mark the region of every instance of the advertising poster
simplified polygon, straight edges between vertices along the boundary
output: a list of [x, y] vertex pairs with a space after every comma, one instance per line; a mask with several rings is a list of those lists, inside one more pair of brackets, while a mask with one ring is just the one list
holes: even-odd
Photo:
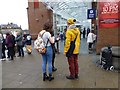
[[99, 1], [99, 5], [98, 3], [99, 7], [99, 11], [98, 9], [99, 13], [98, 12], [99, 21], [99, 28], [115, 28], [119, 26], [120, 26], [120, 21], [119, 17], [120, 13], [119, 8], [119, 0], [112, 0], [111, 2], [109, 1], [104, 2], [100, 0]]

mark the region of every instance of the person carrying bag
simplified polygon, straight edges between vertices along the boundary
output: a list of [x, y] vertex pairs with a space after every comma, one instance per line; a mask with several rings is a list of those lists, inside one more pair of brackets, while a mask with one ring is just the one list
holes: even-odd
[[[54, 79], [52, 71], [52, 54], [53, 56], [52, 44], [54, 43], [54, 39], [52, 37], [50, 33], [51, 31], [52, 25], [48, 22], [46, 23], [45, 23], [42, 31], [40, 31], [45, 33], [43, 34], [42, 32], [41, 36], [42, 34], [42, 38], [44, 43], [43, 45], [45, 49], [46, 48], [45, 52], [40, 54], [42, 55], [42, 69], [43, 77], [43, 81], [48, 80], [50, 81]], [[38, 37], [38, 41], [40, 39], [42, 39]], [[47, 67], [48, 65], [48, 69], [47, 71]], [[47, 74], [48, 72], [49, 76]]]
[[78, 65], [78, 57], [80, 45], [80, 30], [77, 28], [76, 28], [75, 24], [76, 20], [71, 18], [70, 17], [67, 21], [68, 28], [67, 29], [66, 33], [66, 37], [64, 49], [64, 53], [66, 56], [68, 60], [70, 75], [65, 77], [68, 79], [78, 79], [78, 70], [79, 72]]

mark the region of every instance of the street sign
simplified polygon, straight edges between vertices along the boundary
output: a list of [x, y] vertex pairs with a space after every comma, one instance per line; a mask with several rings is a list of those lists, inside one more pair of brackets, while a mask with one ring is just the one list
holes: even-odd
[[87, 14], [87, 19], [95, 19], [96, 17], [96, 9], [88, 9]]

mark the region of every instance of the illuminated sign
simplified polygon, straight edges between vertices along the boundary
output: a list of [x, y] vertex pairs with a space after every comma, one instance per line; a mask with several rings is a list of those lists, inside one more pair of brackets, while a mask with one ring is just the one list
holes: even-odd
[[88, 9], [87, 15], [87, 19], [95, 19], [96, 17], [96, 9]]

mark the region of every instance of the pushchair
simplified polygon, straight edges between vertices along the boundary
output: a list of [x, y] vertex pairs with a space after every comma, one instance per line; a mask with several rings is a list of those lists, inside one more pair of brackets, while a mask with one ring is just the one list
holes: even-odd
[[108, 46], [108, 48], [103, 49], [100, 54], [100, 64], [101, 68], [105, 69], [106, 70], [114, 70], [114, 66], [112, 64], [112, 49], [111, 51], [112, 47], [110, 46]]

